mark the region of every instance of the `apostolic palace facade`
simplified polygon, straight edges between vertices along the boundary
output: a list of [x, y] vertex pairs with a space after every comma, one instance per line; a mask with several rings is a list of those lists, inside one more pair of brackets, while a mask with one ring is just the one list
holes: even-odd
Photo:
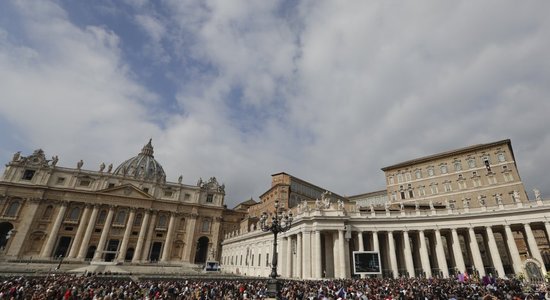
[[342, 196], [286, 173], [272, 174], [272, 186], [255, 201], [251, 198], [231, 210], [224, 206], [225, 188], [214, 177], [191, 185], [182, 183], [181, 177], [175, 182], [168, 182], [161, 164], [154, 159], [151, 141], [145, 145], [138, 155], [127, 160], [115, 168], [101, 164], [96, 171], [84, 169], [82, 160], [73, 168], [57, 166], [58, 157], [47, 158], [41, 149], [26, 157], [17, 152], [7, 165], [0, 183], [0, 260], [34, 259], [47, 261], [60, 256], [76, 262], [91, 263], [193, 265], [213, 260], [220, 262], [223, 272], [253, 276], [268, 276], [271, 270], [273, 234], [261, 230], [259, 223], [261, 213], [272, 211], [276, 201], [295, 216], [290, 230], [278, 235], [278, 271], [281, 277], [315, 279], [360, 276], [355, 273], [355, 251], [375, 253], [379, 260], [372, 275], [389, 277], [408, 276], [452, 276], [458, 273], [480, 276], [489, 275], [501, 277], [523, 274], [529, 279], [541, 279], [550, 267], [550, 201], [543, 200], [537, 189], [530, 200], [521, 180], [510, 139], [463, 148], [411, 160], [382, 168], [386, 179], [386, 189], [353, 196]]

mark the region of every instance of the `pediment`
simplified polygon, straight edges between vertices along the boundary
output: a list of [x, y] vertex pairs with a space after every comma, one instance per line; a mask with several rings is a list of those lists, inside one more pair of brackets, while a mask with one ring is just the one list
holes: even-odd
[[114, 187], [106, 189], [99, 191], [100, 194], [115, 196], [119, 196], [126, 197], [142, 199], [152, 199], [153, 197], [149, 194], [145, 192], [130, 184], [125, 184], [123, 185]]

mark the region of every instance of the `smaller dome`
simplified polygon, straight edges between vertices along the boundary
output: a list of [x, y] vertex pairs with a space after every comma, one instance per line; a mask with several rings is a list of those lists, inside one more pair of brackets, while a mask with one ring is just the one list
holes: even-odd
[[127, 160], [117, 167], [113, 173], [115, 175], [119, 175], [139, 179], [165, 182], [166, 176], [162, 166], [154, 158], [153, 154], [154, 152], [152, 144], [152, 139], [150, 139], [148, 143], [144, 146], [138, 155]]

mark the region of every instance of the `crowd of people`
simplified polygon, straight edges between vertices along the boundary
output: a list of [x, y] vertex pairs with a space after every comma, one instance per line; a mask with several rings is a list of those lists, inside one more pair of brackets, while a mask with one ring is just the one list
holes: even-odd
[[[174, 280], [148, 279], [135, 281], [129, 278], [122, 278], [99, 276], [56, 275], [29, 277], [22, 276], [0, 278], [0, 300], [9, 299], [58, 299], [62, 300], [83, 299], [100, 299], [104, 300], [121, 299], [264, 299], [268, 296], [268, 280], [252, 279], [188, 279]], [[281, 281], [279, 299], [323, 300], [327, 299], [374, 299], [378, 300], [409, 299], [514, 299], [535, 299], [539, 300], [550, 299], [550, 284], [531, 284], [515, 279], [495, 279], [484, 281], [449, 279], [403, 278], [398, 279], [365, 278], [359, 279], [305, 281], [291, 280]]]

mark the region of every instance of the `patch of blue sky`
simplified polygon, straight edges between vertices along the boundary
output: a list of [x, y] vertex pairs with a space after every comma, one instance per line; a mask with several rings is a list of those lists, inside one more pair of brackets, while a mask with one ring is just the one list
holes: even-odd
[[154, 103], [150, 109], [158, 112], [162, 115], [172, 113], [176, 107], [177, 78], [182, 76], [182, 71], [177, 64], [168, 63], [164, 64], [159, 62], [145, 51], [147, 43], [151, 43], [146, 34], [135, 22], [133, 8], [119, 1], [111, 2], [79, 1], [62, 1], [64, 7], [67, 11], [71, 22], [82, 29], [88, 26], [98, 26], [112, 31], [119, 37], [122, 63], [126, 64], [130, 70], [131, 78], [151, 92], [159, 96], [159, 103]]

